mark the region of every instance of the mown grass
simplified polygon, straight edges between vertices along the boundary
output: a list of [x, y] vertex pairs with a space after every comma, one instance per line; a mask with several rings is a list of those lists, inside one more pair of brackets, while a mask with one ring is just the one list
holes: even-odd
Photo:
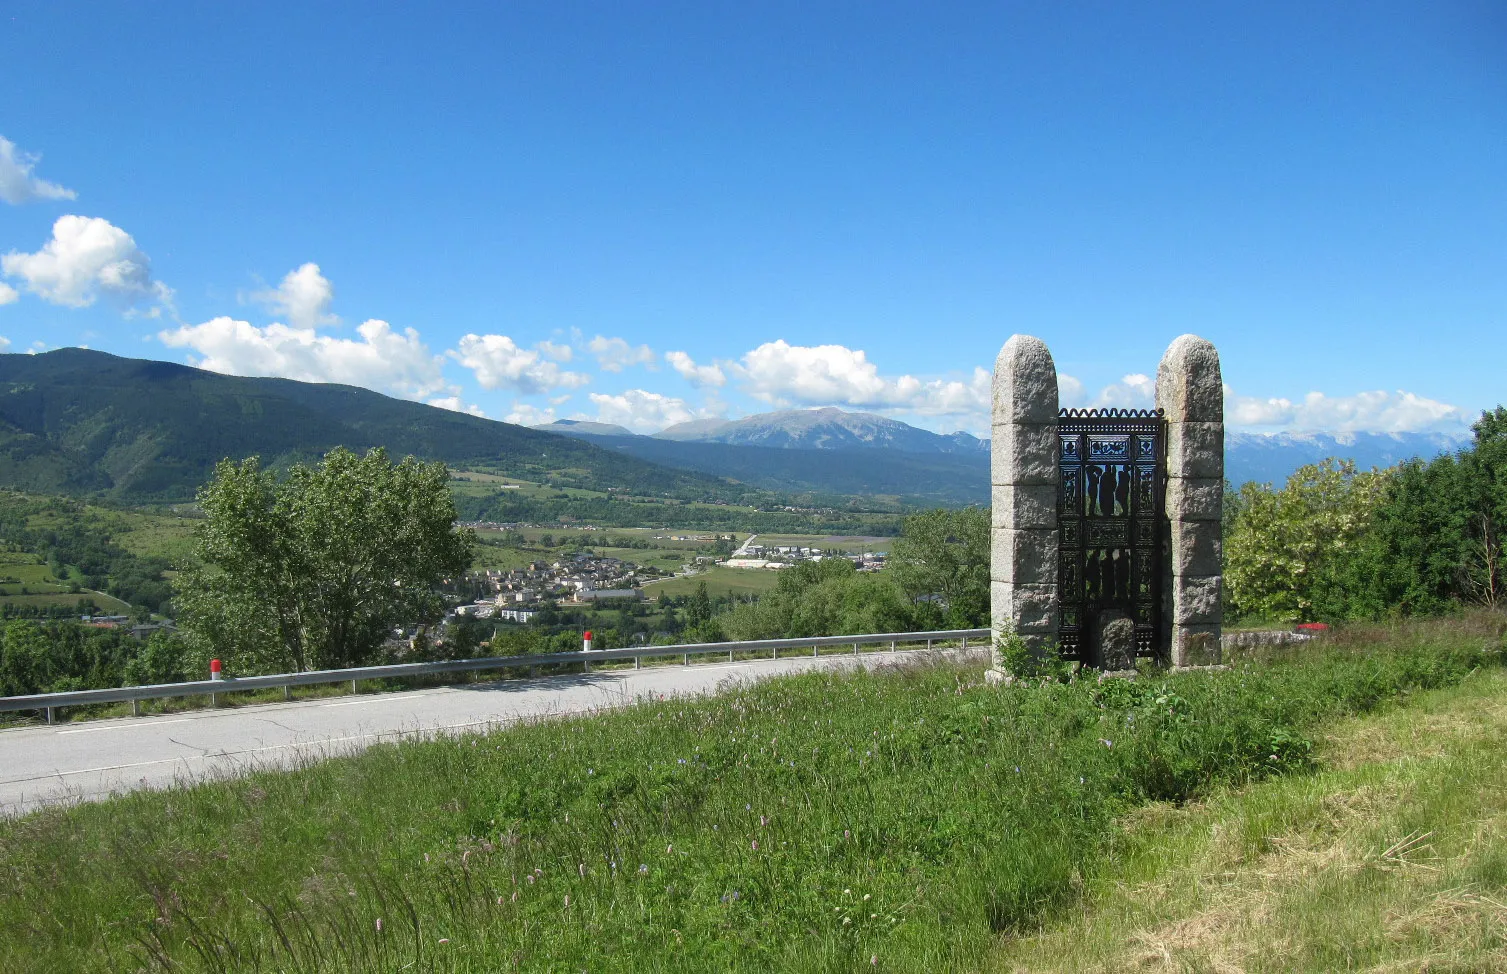
[[390, 745], [305, 768], [42, 813], [0, 825], [0, 970], [109, 970], [971, 970], [989, 965], [1002, 937], [1019, 937], [1084, 902], [1085, 886], [1122, 849], [1119, 823], [1150, 801], [1181, 802], [1226, 785], [1311, 769], [1315, 729], [1326, 719], [1369, 711], [1425, 689], [1448, 686], [1500, 661], [1499, 628], [1409, 630], [1323, 651], [1244, 663], [1224, 673], [998, 688], [979, 685], [977, 667], [798, 676], [738, 689], [713, 699], [661, 701], [589, 719], [556, 721], [458, 740]]
[[988, 966], [991, 970], [1052, 972], [1167, 971], [1325, 972], [1344, 970], [1507, 971], [1507, 672], [1494, 669], [1477, 672], [1457, 687], [1421, 694], [1407, 706], [1340, 722], [1329, 729], [1316, 749], [1318, 772], [1218, 790], [1205, 801], [1185, 806], [1152, 805], [1138, 811], [1088, 880], [1080, 907], [1025, 938], [1006, 938]]

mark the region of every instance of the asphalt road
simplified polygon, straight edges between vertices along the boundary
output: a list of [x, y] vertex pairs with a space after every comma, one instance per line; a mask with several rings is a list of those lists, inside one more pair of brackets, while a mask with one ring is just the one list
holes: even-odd
[[714, 692], [730, 681], [754, 680], [780, 674], [862, 665], [867, 668], [955, 652], [917, 650], [693, 665], [623, 670], [251, 706], [239, 708], [0, 730], [0, 815], [21, 814], [49, 804], [94, 800], [140, 788], [165, 788], [261, 768], [280, 767], [355, 752], [380, 741], [479, 730], [536, 718], [587, 713], [627, 705], [637, 700]]

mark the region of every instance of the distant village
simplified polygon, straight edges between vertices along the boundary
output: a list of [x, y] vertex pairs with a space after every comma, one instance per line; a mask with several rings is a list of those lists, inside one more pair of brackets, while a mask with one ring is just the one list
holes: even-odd
[[[452, 617], [529, 623], [546, 604], [582, 606], [606, 600], [640, 600], [646, 597], [641, 584], [665, 575], [654, 569], [617, 558], [577, 552], [554, 560], [534, 560], [524, 567], [510, 570], [488, 569], [469, 572], [467, 578], [478, 583], [490, 595], [452, 610]], [[871, 572], [883, 569], [887, 554], [880, 552], [849, 554], [806, 546], [757, 544], [754, 535], [727, 558], [701, 554], [682, 567], [681, 576], [693, 576], [713, 566], [753, 570], [779, 570], [804, 561], [818, 561], [828, 558], [848, 558], [860, 571]], [[673, 541], [705, 541], [732, 540], [730, 535], [667, 535]], [[510, 530], [517, 526], [477, 522], [473, 527]], [[586, 525], [577, 530], [595, 530]]]

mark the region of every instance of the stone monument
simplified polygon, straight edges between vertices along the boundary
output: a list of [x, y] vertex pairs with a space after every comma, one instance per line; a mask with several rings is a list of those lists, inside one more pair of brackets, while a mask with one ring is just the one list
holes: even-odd
[[[1217, 352], [1209, 341], [1187, 334], [1168, 347], [1158, 369], [1155, 411], [1061, 410], [1055, 364], [1044, 342], [1019, 333], [1007, 340], [997, 359], [993, 382], [991, 558], [991, 619], [997, 653], [990, 680], [1007, 678], [999, 651], [1002, 633], [1016, 633], [1031, 652], [1042, 654], [1064, 642], [1078, 661], [1111, 669], [1130, 668], [1138, 656], [1153, 655], [1177, 668], [1219, 663], [1222, 583], [1221, 510], [1223, 491], [1223, 389]], [[1086, 476], [1101, 489], [1084, 490]]]

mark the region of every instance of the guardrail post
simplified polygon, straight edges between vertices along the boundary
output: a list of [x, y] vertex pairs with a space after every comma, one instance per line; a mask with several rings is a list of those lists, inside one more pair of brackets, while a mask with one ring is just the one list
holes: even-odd
[[689, 666], [689, 654], [683, 654], [683, 665]]
[[734, 651], [730, 649], [728, 655], [729, 662], [734, 662]]
[[291, 701], [291, 686], [285, 684], [282, 689], [283, 691], [283, 699], [286, 701]]
[[966, 650], [968, 645], [967, 637], [963, 636], [961, 641], [962, 645], [961, 646], [962, 650]]
[[583, 673], [591, 673], [591, 663], [587, 660], [582, 660], [583, 668]]
[[926, 642], [926, 647], [929, 652], [932, 648], [932, 641], [929, 637]]
[[853, 645], [853, 655], [859, 655], [860, 650], [859, 643], [855, 642]]
[[779, 647], [777, 646], [773, 648], [773, 653], [772, 657], [774, 660], [778, 660]]
[[819, 655], [819, 645], [814, 644], [812, 650], [812, 657], [815, 658]]
[[636, 670], [641, 668], [641, 657], [635, 655], [634, 660], [634, 669]]
[[350, 682], [350, 690], [353, 695], [358, 692], [357, 687], [357, 680], [353, 678]]
[[217, 707], [218, 704], [217, 699], [217, 694], [212, 693], [208, 696], [210, 696], [210, 707], [213, 708]]
[[897, 647], [898, 643], [896, 640], [891, 640], [889, 649], [892, 653], [897, 651]]
[[55, 722], [54, 707], [45, 707], [45, 713], [46, 723], [50, 725]]
[[140, 715], [140, 701], [134, 698], [131, 702], [132, 716], [136, 717]]

